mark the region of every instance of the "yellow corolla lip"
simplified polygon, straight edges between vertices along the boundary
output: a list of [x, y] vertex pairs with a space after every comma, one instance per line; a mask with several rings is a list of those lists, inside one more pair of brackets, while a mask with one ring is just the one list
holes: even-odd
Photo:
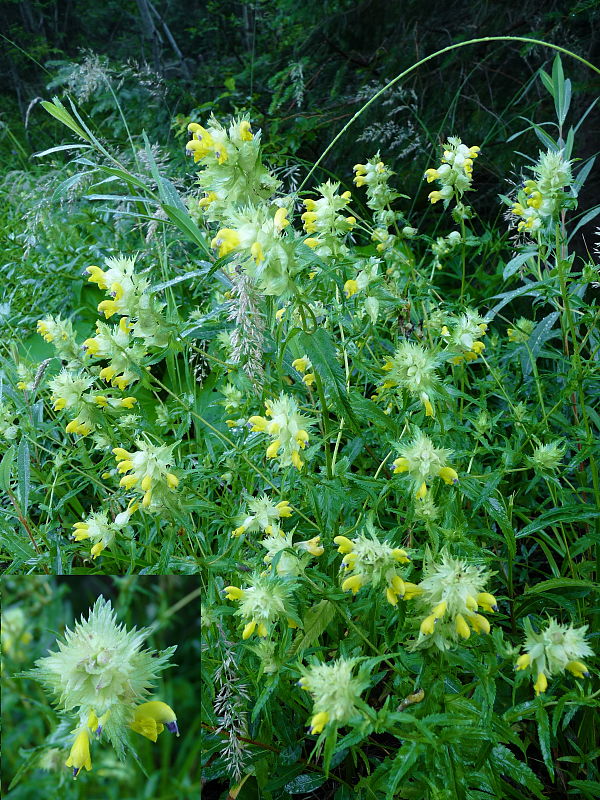
[[[165, 703], [161, 701], [149, 701], [138, 706], [134, 712], [134, 724], [143, 726], [145, 722], [151, 720], [159, 725], [163, 725], [171, 732], [179, 736], [179, 731], [174, 711]], [[134, 727], [139, 732], [143, 732], [136, 727]], [[160, 733], [162, 726], [158, 732]]]
[[88, 772], [92, 769], [90, 752], [89, 747], [89, 735], [87, 729], [83, 729], [77, 736], [73, 744], [68, 758], [64, 765], [73, 767], [73, 776], [75, 779], [83, 766]]

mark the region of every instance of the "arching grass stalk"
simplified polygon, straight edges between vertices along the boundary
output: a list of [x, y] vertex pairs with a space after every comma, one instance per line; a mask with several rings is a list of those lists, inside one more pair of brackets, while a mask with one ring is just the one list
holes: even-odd
[[479, 43], [515, 41], [539, 45], [568, 55], [584, 64], [593, 71], [600, 75], [600, 69], [582, 57], [561, 46], [528, 37], [508, 36], [496, 36], [492, 37], [483, 37], [453, 44], [437, 51], [423, 58], [400, 73], [377, 92], [358, 110], [333, 139], [313, 165], [296, 191], [299, 193], [325, 157], [349, 128], [381, 95], [416, 69], [436, 57], [456, 49]]

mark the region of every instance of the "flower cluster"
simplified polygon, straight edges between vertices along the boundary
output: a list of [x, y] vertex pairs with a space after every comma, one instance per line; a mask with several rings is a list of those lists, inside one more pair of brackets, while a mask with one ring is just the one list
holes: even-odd
[[344, 557], [340, 568], [343, 580], [341, 586], [343, 591], [351, 591], [354, 595], [364, 586], [371, 585], [384, 591], [387, 601], [394, 606], [398, 604], [398, 598], [411, 599], [418, 591], [415, 585], [406, 581], [399, 570], [399, 565], [411, 563], [405, 550], [394, 547], [388, 543], [379, 541], [372, 526], [367, 526], [367, 531], [351, 540], [341, 535], [334, 537], [334, 543], [338, 545], [338, 550]]
[[121, 532], [128, 523], [131, 516], [139, 507], [139, 503], [131, 501], [125, 510], [116, 515], [113, 521], [109, 521], [107, 511], [103, 510], [90, 513], [85, 521], [74, 523], [73, 539], [77, 541], [89, 539], [92, 543], [91, 554], [94, 559], [113, 542], [116, 534]]
[[155, 446], [146, 441], [136, 440], [137, 451], [130, 452], [120, 447], [113, 448], [113, 453], [117, 462], [117, 472], [123, 475], [120, 480], [120, 486], [128, 491], [134, 489], [142, 498], [142, 508], [151, 511], [158, 511], [169, 505], [171, 492], [177, 488], [179, 480], [175, 474], [168, 470], [173, 461], [172, 452], [175, 445], [165, 446]]
[[450, 322], [450, 326], [444, 325], [441, 330], [441, 335], [447, 344], [449, 350], [454, 354], [451, 360], [453, 364], [459, 364], [465, 361], [476, 360], [485, 348], [485, 344], [479, 339], [487, 332], [487, 323], [475, 311], [467, 310], [464, 314]]
[[312, 539], [293, 543], [293, 532], [286, 533], [280, 532], [279, 534], [273, 533], [267, 536], [260, 544], [268, 551], [263, 560], [271, 570], [275, 568], [276, 574], [280, 576], [297, 576], [303, 573], [311, 558], [320, 556], [325, 552], [320, 543], [320, 535], [315, 536]]
[[461, 245], [463, 241], [460, 232], [456, 231], [452, 231], [445, 236], [437, 237], [430, 247], [434, 258], [433, 264], [436, 269], [441, 269], [442, 265], [441, 260], [450, 255]]
[[482, 568], [460, 559], [455, 559], [443, 553], [439, 561], [426, 561], [423, 570], [424, 578], [418, 585], [418, 605], [424, 609], [424, 617], [421, 621], [419, 635], [415, 647], [434, 645], [441, 650], [447, 649], [461, 639], [469, 639], [472, 630], [478, 633], [489, 633], [490, 627], [489, 622], [482, 614], [478, 613], [479, 609], [491, 614], [498, 609], [495, 597], [484, 590], [490, 575]]
[[305, 232], [310, 236], [304, 240], [305, 244], [312, 248], [318, 256], [325, 259], [346, 254], [347, 250], [343, 242], [346, 234], [350, 232], [356, 224], [355, 216], [346, 216], [341, 212], [345, 211], [351, 199], [351, 193], [347, 191], [338, 195], [339, 182], [333, 183], [329, 180], [319, 186], [316, 191], [322, 196], [317, 199], [307, 198], [303, 201], [306, 210], [301, 216]]
[[284, 535], [279, 523], [282, 518], [288, 518], [293, 514], [288, 501], [280, 501], [275, 505], [266, 493], [259, 497], [253, 498], [248, 501], [248, 514], [241, 518], [239, 526], [230, 534], [236, 538], [244, 533], [252, 533], [260, 530], [268, 535]]
[[357, 187], [367, 186], [367, 206], [376, 212], [385, 210], [399, 195], [388, 186], [388, 181], [394, 173], [381, 160], [379, 151], [364, 164], [357, 164], [352, 168], [355, 173], [354, 182]]
[[51, 398], [56, 411], [67, 409], [75, 414], [74, 418], [69, 422], [65, 429], [67, 433], [75, 433], [82, 436], [88, 435], [95, 428], [98, 417], [99, 404], [95, 399], [100, 396], [88, 391], [94, 383], [94, 379], [81, 373], [74, 373], [64, 369], [48, 384], [52, 393]]
[[529, 619], [525, 619], [525, 636], [524, 653], [518, 657], [515, 666], [516, 670], [528, 670], [535, 679], [534, 688], [536, 695], [546, 692], [549, 677], [567, 670], [577, 678], [587, 677], [589, 673], [587, 666], [580, 660], [593, 655], [593, 651], [585, 639], [588, 625], [578, 628], [558, 623], [555, 619], [549, 618], [544, 629], [536, 634]]
[[338, 726], [344, 725], [361, 713], [357, 705], [361, 694], [367, 687], [369, 683], [367, 675], [360, 670], [356, 676], [354, 670], [358, 660], [341, 658], [329, 663], [316, 663], [304, 669], [302, 676], [298, 682], [299, 686], [310, 694], [313, 700], [312, 716], [309, 724], [310, 734], [320, 734], [329, 722]]
[[309, 441], [309, 434], [306, 429], [312, 424], [308, 418], [299, 413], [295, 399], [283, 392], [278, 399], [266, 402], [266, 417], [258, 416], [250, 417], [251, 430], [266, 433], [272, 437], [271, 444], [267, 447], [266, 454], [269, 459], [278, 459], [282, 467], [292, 465], [300, 471], [304, 463], [300, 455]]
[[32, 639], [32, 635], [27, 629], [28, 625], [28, 621], [22, 608], [18, 606], [12, 606], [2, 611], [0, 637], [2, 654], [7, 656], [14, 661], [23, 661], [26, 657], [26, 649], [22, 649], [26, 645], [30, 643]]
[[253, 133], [249, 120], [244, 118], [234, 120], [226, 130], [215, 118], [211, 117], [205, 128], [194, 121], [187, 126], [192, 136], [185, 149], [203, 169], [198, 175], [198, 183], [205, 195], [198, 204], [209, 221], [222, 221], [224, 212], [234, 207], [254, 206], [269, 198], [278, 188], [280, 183], [261, 162], [260, 132]]
[[303, 376], [302, 380], [306, 386], [311, 387], [315, 380], [315, 377], [310, 359], [305, 355], [292, 361], [292, 367], [298, 371]]
[[[89, 281], [108, 293], [110, 298], [99, 303], [98, 310], [107, 320], [116, 314], [127, 319], [122, 321], [121, 331], [130, 332], [134, 337], [142, 340], [146, 346], [164, 347], [168, 342], [166, 325], [161, 313], [164, 304], [157, 302], [155, 296], [148, 291], [149, 282], [134, 271], [137, 256], [129, 257], [120, 256], [105, 259], [105, 271], [96, 266], [88, 266]], [[102, 348], [106, 349], [109, 345], [105, 343], [100, 344], [99, 349], [94, 352], [88, 340], [84, 344], [90, 354], [108, 356], [109, 352], [102, 352]], [[103, 329], [105, 336], [109, 329], [105, 325]], [[125, 346], [127, 342], [119, 342], [119, 346]]]
[[83, 344], [83, 349], [90, 358], [108, 360], [108, 365], [102, 368], [99, 373], [99, 377], [122, 391], [140, 379], [142, 372], [142, 363], [146, 354], [144, 345], [133, 341], [130, 334], [131, 327], [123, 316], [118, 326], [110, 326], [100, 322], [96, 322], [96, 335], [85, 340]]
[[58, 642], [59, 650], [37, 660], [35, 669], [28, 674], [42, 683], [54, 696], [60, 709], [75, 714], [75, 727], [71, 732], [74, 737], [69, 756], [65, 764], [73, 769], [73, 774], [76, 778], [81, 769], [91, 770], [90, 738], [106, 736], [121, 755], [127, 742], [127, 728], [132, 729], [155, 742], [165, 726], [172, 732], [179, 734], [175, 714], [167, 704], [157, 700], [145, 701], [157, 673], [169, 666], [168, 662], [176, 647], [159, 652], [142, 649], [143, 643], [150, 633], [149, 629], [127, 631], [124, 625], [118, 625], [110, 603], [100, 596], [86, 619], [76, 624], [73, 631], [66, 629], [64, 640]]
[[425, 175], [428, 183], [437, 180], [441, 188], [430, 193], [428, 198], [432, 204], [442, 200], [447, 204], [454, 197], [459, 200], [470, 187], [472, 182], [472, 176], [473, 160], [478, 157], [480, 150], [478, 146], [466, 147], [458, 137], [450, 137], [444, 147], [442, 162], [439, 167], [426, 170]]
[[36, 329], [46, 342], [52, 343], [58, 357], [70, 363], [77, 364], [80, 359], [79, 349], [75, 337], [73, 326], [70, 320], [63, 320], [58, 316], [49, 315], [38, 321]]
[[[367, 205], [373, 212], [373, 221], [374, 229], [372, 235], [372, 240], [377, 243], [376, 248], [380, 254], [394, 246], [397, 237], [389, 231], [390, 227], [396, 225], [398, 216], [390, 207], [391, 203], [397, 198], [402, 196], [392, 190], [387, 183], [394, 173], [381, 160], [378, 152], [364, 164], [357, 164], [352, 168], [355, 173], [354, 182], [357, 187], [366, 186], [367, 194]], [[405, 225], [402, 229], [402, 235], [411, 236], [417, 231]]]
[[434, 413], [432, 399], [440, 395], [441, 386], [436, 370], [440, 362], [438, 357], [421, 344], [403, 341], [397, 349], [393, 357], [384, 364], [383, 368], [387, 373], [386, 379], [379, 391], [391, 388], [396, 388], [404, 391], [412, 398], [420, 400], [424, 407], [426, 416], [433, 417]]
[[289, 224], [287, 207], [264, 204], [256, 207], [245, 207], [239, 210], [231, 209], [224, 215], [228, 226], [220, 228], [212, 240], [211, 245], [216, 251], [220, 259], [234, 252], [247, 274], [253, 279], [260, 291], [267, 295], [280, 296], [290, 291], [293, 285], [293, 279], [302, 266], [295, 257], [295, 245], [294, 236], [285, 236], [285, 230]]
[[372, 257], [362, 262], [362, 267], [357, 273], [355, 277], [346, 281], [344, 285], [344, 293], [348, 299], [368, 288], [370, 284], [375, 282], [379, 277], [379, 272], [380, 260], [374, 257]]
[[514, 324], [515, 328], [507, 328], [507, 335], [510, 342], [521, 343], [528, 341], [529, 338], [535, 327], [536, 323], [533, 321], [523, 317], [520, 317]]
[[290, 578], [268, 574], [254, 576], [249, 585], [243, 589], [232, 585], [225, 588], [224, 592], [227, 599], [240, 602], [236, 613], [245, 623], [241, 639], [247, 640], [256, 632], [259, 637], [267, 637], [273, 625], [283, 618], [288, 626], [294, 628], [300, 624], [292, 599], [294, 584]]
[[558, 220], [561, 209], [572, 206], [572, 201], [565, 190], [569, 189], [573, 181], [570, 160], [565, 160], [563, 151], [549, 151], [541, 153], [537, 164], [532, 168], [536, 178], [525, 181], [518, 193], [518, 201], [511, 205], [511, 214], [516, 218], [518, 232], [532, 233], [544, 229], [552, 233], [552, 225]]
[[557, 440], [544, 444], [540, 444], [535, 447], [531, 456], [527, 459], [529, 464], [537, 471], [543, 474], [551, 473], [558, 468], [566, 452], [566, 445], [563, 440]]
[[442, 448], [436, 448], [431, 440], [418, 429], [410, 443], [403, 447], [399, 448], [399, 456], [393, 463], [395, 468], [393, 473], [407, 473], [414, 485], [416, 499], [423, 499], [427, 493], [427, 483], [434, 476], [440, 477], [448, 486], [458, 483], [458, 474], [453, 468], [447, 465], [447, 460], [452, 454], [450, 450]]

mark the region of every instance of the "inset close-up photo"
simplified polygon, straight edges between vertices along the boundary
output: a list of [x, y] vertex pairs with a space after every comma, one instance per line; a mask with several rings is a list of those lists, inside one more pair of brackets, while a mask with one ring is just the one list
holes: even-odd
[[21, 576], [2, 580], [2, 796], [16, 800], [37, 797], [59, 798], [99, 797], [123, 800], [151, 797], [192, 798], [199, 790], [198, 718], [194, 709], [199, 683], [199, 589], [197, 579], [177, 576], [132, 576], [120, 578]]

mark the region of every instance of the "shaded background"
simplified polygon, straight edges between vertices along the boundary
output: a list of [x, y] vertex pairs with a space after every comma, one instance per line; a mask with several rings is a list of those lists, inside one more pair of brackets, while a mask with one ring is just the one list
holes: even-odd
[[[424, 56], [449, 45], [477, 37], [495, 35], [528, 36], [561, 45], [596, 64], [599, 60], [600, 5], [592, 0], [526, 0], [520, 3], [351, 0], [270, 0], [197, 2], [136, 0], [27, 0], [5, 3], [0, 52], [0, 191], [0, 235], [3, 240], [4, 297], [0, 300], [0, 335], [28, 335], [48, 308], [62, 308], [65, 315], [87, 306], [81, 271], [105, 255], [147, 248], [140, 230], [112, 206], [86, 198], [94, 178], [78, 175], [87, 168], [68, 164], [74, 151], [55, 153], [40, 159], [33, 154], [74, 138], [42, 109], [40, 101], [58, 95], [68, 104], [70, 98], [110, 151], [135, 172], [145, 168], [141, 131], [147, 132], [159, 169], [184, 195], [194, 187], [194, 165], [184, 156], [188, 120], [206, 120], [213, 112], [220, 120], [245, 110], [262, 130], [266, 157], [287, 191], [295, 190], [310, 166], [345, 123], [386, 82]], [[505, 229], [498, 193], [506, 193], [526, 175], [527, 157], [535, 158], [541, 146], [532, 130], [510, 139], [528, 127], [527, 118], [540, 123], [555, 119], [553, 102], [536, 75], [540, 66], [550, 73], [555, 52], [546, 47], [513, 42], [472, 45], [446, 54], [422, 66], [375, 102], [340, 140], [314, 176], [318, 182], [334, 174], [351, 189], [352, 166], [378, 151], [397, 174], [396, 182], [410, 198], [398, 204], [410, 220], [418, 218], [421, 232], [438, 235], [439, 212], [428, 204], [423, 172], [438, 158], [439, 144], [452, 134], [483, 148], [475, 170], [476, 210], [483, 224]], [[563, 66], [573, 85], [572, 109], [566, 124], [575, 124], [600, 92], [596, 74], [565, 54]], [[576, 135], [574, 157], [582, 160], [593, 154], [600, 138], [598, 107], [594, 107]], [[579, 198], [579, 212], [586, 213], [600, 195], [599, 170], [593, 169]], [[595, 247], [597, 220], [590, 220], [571, 245], [583, 258]], [[186, 270], [195, 256], [191, 246], [175, 240], [170, 249], [172, 264]], [[363, 201], [360, 191], [355, 198], [359, 212]]]

